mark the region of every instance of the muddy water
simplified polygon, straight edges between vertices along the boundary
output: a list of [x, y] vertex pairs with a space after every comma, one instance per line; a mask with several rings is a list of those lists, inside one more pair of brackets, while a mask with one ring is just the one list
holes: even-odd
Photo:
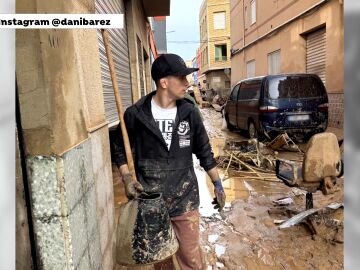
[[[223, 181], [223, 186], [227, 197], [226, 201], [230, 203], [236, 199], [248, 199], [252, 195], [257, 195], [259, 196], [264, 195], [274, 199], [288, 195], [292, 194], [292, 190], [286, 186], [281, 182], [277, 182], [263, 181], [249, 178], [247, 179], [235, 177], [231, 177]], [[213, 190], [213, 186], [210, 178], [206, 173], [202, 171], [197, 168], [195, 168], [200, 188], [200, 199], [203, 195], [209, 202], [208, 196], [212, 198], [214, 195]], [[224, 179], [223, 172], [220, 168], [219, 172], [220, 178]], [[204, 203], [206, 200], [201, 199]]]
[[[248, 199], [251, 194], [270, 196], [274, 198], [284, 196], [292, 192], [290, 188], [286, 186], [281, 182], [267, 181], [262, 181], [255, 179], [247, 178], [247, 179], [236, 177], [231, 177], [225, 176], [223, 170], [219, 169], [220, 178], [223, 179], [223, 186], [229, 203], [236, 199]], [[209, 177], [198, 164], [200, 164], [194, 155], [195, 170], [200, 187], [200, 198], [203, 203], [201, 206], [206, 210], [205, 202], [208, 202], [214, 195], [213, 190], [213, 186]], [[224, 138], [214, 138], [210, 140], [215, 158], [223, 154], [223, 149], [226, 139]], [[296, 152], [292, 155], [297, 157]]]
[[291, 189], [287, 187], [281, 182], [276, 182], [262, 181], [250, 178], [245, 180], [242, 178], [238, 178], [234, 177], [224, 181], [224, 187], [227, 195], [229, 203], [230, 202], [236, 199], [248, 199], [252, 195], [256, 195], [260, 196], [263, 195], [276, 199], [274, 198], [285, 196], [288, 194], [291, 194]]

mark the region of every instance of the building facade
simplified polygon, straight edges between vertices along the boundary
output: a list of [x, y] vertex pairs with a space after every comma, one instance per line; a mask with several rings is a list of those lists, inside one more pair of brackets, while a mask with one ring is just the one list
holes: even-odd
[[344, 82], [343, 67], [344, 59], [343, 0], [310, 0], [306, 1], [292, 0], [277, 0], [273, 1], [253, 0], [231, 0], [231, 68], [232, 74], [231, 85], [245, 78], [270, 74], [289, 73], [313, 73], [318, 74], [325, 84], [329, 98], [329, 126], [343, 127], [343, 104]]
[[204, 0], [201, 6], [199, 15], [200, 35], [200, 47], [201, 61], [200, 65], [201, 72], [198, 77], [202, 89], [213, 89], [224, 95], [228, 93], [230, 89], [230, 73], [231, 68], [230, 57], [230, 0]]

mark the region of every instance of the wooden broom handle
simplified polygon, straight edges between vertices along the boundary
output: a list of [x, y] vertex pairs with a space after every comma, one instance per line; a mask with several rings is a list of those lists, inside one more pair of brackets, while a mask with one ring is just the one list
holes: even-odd
[[120, 123], [122, 135], [126, 153], [127, 163], [129, 170], [134, 180], [136, 180], [135, 168], [131, 149], [128, 135], [124, 120], [124, 112], [122, 104], [116, 76], [115, 69], [113, 61], [111, 49], [110, 45], [108, 32], [104, 29], [101, 30], [107, 57], [110, 73], [116, 102]]

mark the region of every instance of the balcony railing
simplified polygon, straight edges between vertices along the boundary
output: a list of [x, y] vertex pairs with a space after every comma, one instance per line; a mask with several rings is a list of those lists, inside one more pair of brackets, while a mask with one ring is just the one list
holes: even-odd
[[215, 56], [215, 61], [227, 61], [227, 56], [217, 56], [216, 58]]

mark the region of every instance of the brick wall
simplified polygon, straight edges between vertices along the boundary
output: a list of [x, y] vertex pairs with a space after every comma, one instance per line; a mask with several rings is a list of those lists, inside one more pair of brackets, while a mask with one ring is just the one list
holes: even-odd
[[344, 95], [343, 93], [331, 94], [333, 93], [328, 93], [329, 103], [329, 125], [330, 127], [343, 128], [344, 116]]

